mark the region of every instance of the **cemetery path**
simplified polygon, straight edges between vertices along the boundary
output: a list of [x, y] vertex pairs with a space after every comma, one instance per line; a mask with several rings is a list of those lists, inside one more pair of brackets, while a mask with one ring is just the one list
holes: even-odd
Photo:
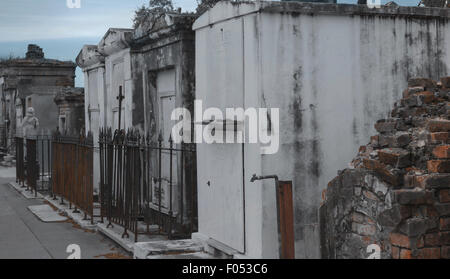
[[62, 222], [45, 223], [38, 219], [27, 207], [31, 205], [35, 205], [44, 204], [43, 200], [37, 199], [27, 199], [7, 184], [15, 178], [9, 178], [4, 176], [5, 170], [0, 168], [0, 203], [0, 259], [67, 259], [72, 253], [66, 252], [67, 247], [72, 244], [77, 244], [80, 248], [80, 255], [82, 259], [127, 258], [131, 257], [125, 251], [110, 240], [97, 232], [82, 229], [70, 220]]

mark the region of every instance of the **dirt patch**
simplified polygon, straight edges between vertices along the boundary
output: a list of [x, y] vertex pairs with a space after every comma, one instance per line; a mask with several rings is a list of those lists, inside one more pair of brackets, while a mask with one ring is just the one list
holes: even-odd
[[96, 231], [95, 230], [87, 229], [82, 228], [81, 226], [71, 219], [70, 218], [66, 221], [64, 222], [69, 223], [71, 223], [73, 228], [79, 229], [85, 231], [83, 232], [92, 233], [96, 233]]

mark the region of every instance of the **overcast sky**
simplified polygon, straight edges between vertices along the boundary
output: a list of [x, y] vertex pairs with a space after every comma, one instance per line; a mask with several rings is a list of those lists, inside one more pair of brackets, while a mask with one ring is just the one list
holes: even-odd
[[[132, 26], [132, 20], [135, 9], [149, 2], [146, 0], [81, 0], [81, 9], [71, 9], [67, 7], [66, 0], [0, 0], [0, 58], [11, 55], [18, 56], [24, 56], [28, 43], [35, 43], [43, 47], [46, 57], [73, 61], [84, 44], [96, 44], [110, 27], [128, 28]], [[174, 5], [186, 11], [193, 11], [197, 5], [196, 0], [174, 0]], [[420, 0], [397, 0], [397, 3], [405, 5], [416, 5]], [[79, 77], [81, 73], [78, 69], [77, 74], [77, 85], [82, 87], [82, 81]], [[339, 3], [356, 3], [358, 0], [338, 0]], [[389, 0], [382, 0], [383, 4]]]

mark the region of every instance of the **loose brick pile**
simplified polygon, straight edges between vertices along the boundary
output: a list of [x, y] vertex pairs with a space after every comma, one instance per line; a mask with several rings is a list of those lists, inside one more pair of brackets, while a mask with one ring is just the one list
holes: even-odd
[[325, 200], [320, 210], [321, 232], [321, 249], [323, 258], [367, 258], [370, 253], [366, 248], [371, 244], [376, 244], [381, 248], [381, 258], [407, 259], [412, 258], [450, 258], [450, 77], [445, 77], [439, 82], [423, 78], [409, 79], [408, 89], [403, 92], [403, 98], [395, 105], [390, 118], [377, 121], [375, 128], [379, 134], [370, 138], [370, 144], [361, 147], [357, 156], [352, 162], [349, 168], [339, 172], [338, 176], [330, 182], [324, 196]]

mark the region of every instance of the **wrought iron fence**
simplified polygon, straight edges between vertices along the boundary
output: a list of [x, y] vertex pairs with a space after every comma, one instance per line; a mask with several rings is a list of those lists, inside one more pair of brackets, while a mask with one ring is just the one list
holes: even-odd
[[7, 139], [8, 141], [7, 134], [7, 129], [6, 125], [2, 124], [0, 124], [0, 152], [8, 150], [7, 149]]
[[51, 174], [51, 149], [52, 135], [40, 135], [38, 136], [33, 136], [25, 138], [19, 137], [15, 137], [16, 163], [16, 181], [29, 190], [34, 191], [35, 195], [37, 195], [37, 191], [48, 191], [50, 186]]
[[55, 133], [52, 147], [53, 151], [52, 166], [52, 192], [54, 200], [59, 196], [63, 205], [65, 199], [69, 204], [69, 208], [74, 207], [74, 212], [79, 212], [78, 209], [82, 210], [86, 219], [90, 216], [91, 223], [93, 223], [94, 217], [94, 205], [93, 198], [94, 194], [93, 187], [93, 138], [91, 133], [88, 133], [87, 137], [75, 135], [63, 135]]
[[16, 182], [21, 184], [24, 185], [25, 179], [25, 170], [24, 149], [24, 139], [20, 137], [16, 137], [15, 139], [16, 145]]
[[[181, 143], [176, 145], [171, 139], [165, 144], [160, 136], [157, 141], [152, 141], [150, 135], [145, 136], [134, 130], [116, 130], [113, 136], [111, 128], [100, 130], [99, 144], [100, 152], [100, 197], [102, 221], [105, 217], [108, 222], [108, 227], [116, 223], [124, 227], [123, 237], [129, 237], [128, 231], [134, 233], [136, 242], [139, 234], [150, 232], [149, 226], [154, 225], [158, 226], [158, 233], [167, 234], [170, 239], [185, 237], [191, 234], [196, 228], [197, 219], [195, 150], [193, 145]], [[139, 225], [141, 221], [145, 225], [143, 230]]]

